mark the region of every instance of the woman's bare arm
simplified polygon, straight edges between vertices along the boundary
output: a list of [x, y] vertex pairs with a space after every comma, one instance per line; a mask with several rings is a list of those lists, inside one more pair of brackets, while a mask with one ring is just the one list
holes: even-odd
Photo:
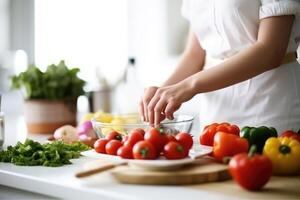
[[175, 84], [157, 89], [149, 102], [143, 105], [147, 108], [148, 121], [157, 125], [160, 123], [160, 118], [162, 112], [170, 119], [173, 119], [173, 113], [180, 107], [182, 103], [187, 101], [197, 94], [216, 90], [244, 81], [281, 65], [283, 59], [285, 55], [290, 35], [294, 20], [294, 16], [280, 16], [263, 19], [260, 23], [257, 42], [247, 49], [237, 54], [228, 60], [210, 69], [201, 71]]
[[212, 91], [219, 89], [244, 81], [281, 65], [283, 59], [285, 55], [290, 36], [291, 29], [293, 25], [294, 16], [282, 16], [278, 17], [274, 17], [263, 19], [260, 24], [259, 29], [257, 42], [248, 49], [237, 54], [227, 61], [213, 68], [198, 73], [185, 80], [185, 81], [189, 82], [195, 93], [200, 93]]
[[205, 52], [200, 45], [197, 38], [196, 37], [192, 30], [190, 29], [187, 43], [184, 51], [181, 56], [181, 57], [177, 65], [176, 69], [163, 85], [164, 86], [175, 84], [196, 73], [202, 70], [203, 68], [204, 63], [205, 59]]
[[[202, 70], [204, 64], [205, 58], [205, 52], [200, 45], [195, 35], [192, 31], [191, 29], [190, 29], [187, 43], [184, 51], [176, 68], [176, 69], [163, 85], [164, 86], [172, 85], [177, 83], [198, 72]], [[147, 111], [148, 110], [147, 106], [150, 101], [158, 88], [159, 87], [153, 86], [151, 87], [145, 89], [145, 90], [142, 98], [139, 105], [139, 108], [141, 115], [145, 121], [149, 121]], [[165, 115], [160, 115], [161, 119], [164, 119]]]

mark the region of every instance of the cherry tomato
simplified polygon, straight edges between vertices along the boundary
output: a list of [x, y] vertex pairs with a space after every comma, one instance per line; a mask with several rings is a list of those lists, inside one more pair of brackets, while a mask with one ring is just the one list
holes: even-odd
[[117, 155], [121, 157], [121, 158], [128, 159], [133, 159], [133, 155], [132, 148], [131, 146], [121, 146], [117, 151]]
[[182, 133], [177, 134], [176, 137], [175, 137], [179, 144], [181, 144], [184, 148], [188, 150], [192, 148], [193, 144], [193, 139], [191, 135], [187, 133], [182, 132]]
[[112, 140], [117, 140], [122, 141], [122, 137], [121, 134], [117, 133], [119, 132], [113, 131], [109, 133], [108, 133], [105, 138], [109, 140], [109, 141]]
[[122, 139], [122, 141], [121, 141], [123, 144], [128, 140], [129, 136], [127, 135], [125, 135]]
[[127, 146], [128, 145], [130, 145], [132, 147], [138, 142], [144, 140], [144, 137], [140, 132], [135, 130], [135, 131], [129, 133], [128, 138], [128, 140], [123, 144]]
[[145, 133], [144, 129], [140, 128], [138, 128], [133, 131], [135, 132], [140, 132], [144, 137]]
[[168, 141], [168, 140], [165, 133], [162, 131], [155, 128], [151, 128], [150, 130], [145, 133], [144, 139], [147, 141], [151, 142], [155, 147], [158, 153], [163, 151], [164, 146]]
[[164, 147], [164, 154], [167, 159], [182, 159], [188, 156], [188, 151], [180, 143], [171, 141], [172, 142], [167, 143]]
[[176, 138], [172, 135], [171, 134], [167, 134], [166, 136], [168, 140], [168, 142], [172, 142], [171, 141], [177, 142]]
[[133, 148], [133, 155], [134, 159], [150, 160], [158, 158], [157, 157], [157, 153], [156, 149], [152, 143], [148, 141], [140, 141], [136, 143]]
[[121, 141], [117, 140], [112, 140], [108, 142], [105, 147], [106, 153], [110, 155], [117, 155], [117, 151], [123, 144], [122, 145]]
[[94, 148], [97, 153], [101, 153], [106, 154], [106, 152], [105, 147], [108, 142], [109, 142], [108, 140], [104, 138], [101, 138], [97, 140], [94, 144]]

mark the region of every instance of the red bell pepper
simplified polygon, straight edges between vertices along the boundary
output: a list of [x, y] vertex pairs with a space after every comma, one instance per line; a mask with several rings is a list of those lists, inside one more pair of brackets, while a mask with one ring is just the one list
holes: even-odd
[[300, 142], [300, 130], [297, 132], [290, 130], [288, 130], [284, 132], [279, 136], [282, 137], [288, 137], [294, 139], [295, 139]]
[[243, 138], [241, 138], [237, 135], [229, 134], [225, 132], [217, 132], [214, 138], [213, 152], [213, 156], [214, 156], [216, 160], [222, 162], [224, 158], [229, 157], [231, 157], [239, 153], [243, 153], [248, 151], [249, 145], [247, 139]]
[[236, 155], [232, 158], [231, 159], [229, 163], [229, 171], [233, 178], [239, 185], [248, 190], [258, 190], [262, 188], [269, 180], [272, 174], [272, 163], [269, 159], [269, 158], [263, 155], [257, 154], [253, 154], [255, 153], [256, 145], [252, 146], [251, 147], [249, 154], [245, 153], [238, 154]]
[[225, 123], [217, 124], [219, 123], [214, 123], [210, 125], [209, 125], [204, 128], [202, 133], [200, 135], [200, 139], [199, 137], [200, 144], [209, 146], [213, 146], [214, 138], [215, 134], [220, 131], [228, 133], [239, 136], [240, 130], [238, 126], [229, 124], [230, 123]]

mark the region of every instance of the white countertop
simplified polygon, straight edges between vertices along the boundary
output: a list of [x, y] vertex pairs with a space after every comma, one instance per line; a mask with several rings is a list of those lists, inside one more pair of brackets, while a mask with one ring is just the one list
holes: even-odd
[[[199, 196], [206, 197], [216, 197], [216, 194], [180, 186], [176, 187], [172, 186], [150, 186], [132, 185], [120, 184], [110, 176], [109, 171], [83, 180], [80, 180], [74, 177], [75, 172], [80, 170], [83, 163], [93, 159], [82, 157], [79, 159], [73, 160], [74, 164], [56, 168], [42, 167], [37, 166], [33, 167], [16, 166], [8, 163], [0, 163], [0, 184], [1, 198], [5, 196], [5, 199], [17, 199], [21, 196], [28, 199], [37, 198], [47, 198], [42, 195], [48, 195], [52, 197], [77, 199], [83, 196], [92, 199], [100, 198], [109, 199], [168, 199], [172, 197], [174, 199], [185, 199], [188, 194], [189, 199], [198, 199]], [[5, 145], [10, 145], [14, 144], [18, 141], [23, 141], [28, 138], [40, 141], [45, 140], [47, 136], [39, 135], [27, 135], [24, 120], [22, 116], [22, 100], [13, 97], [21, 97], [13, 93], [8, 93], [3, 99], [3, 109], [6, 115], [5, 140]], [[220, 198], [225, 196], [217, 196]]]
[[83, 163], [92, 160], [91, 158], [81, 157], [83, 158], [73, 160], [74, 164], [56, 168], [40, 167], [23, 167], [5, 163], [0, 165], [0, 185], [3, 185], [29, 191], [60, 198], [69, 199], [77, 199], [82, 196], [86, 199], [94, 199], [98, 198], [109, 199], [122, 199], [126, 200], [141, 199], [183, 199], [188, 197], [188, 200], [199, 199], [199, 197], [208, 198], [229, 199], [226, 196], [202, 190], [197, 190], [183, 186], [151, 186], [133, 185], [121, 184], [117, 182], [111, 176], [109, 172], [105, 172], [85, 179], [77, 179], [74, 175], [76, 171], [80, 170]]
[[[4, 185], [12, 188], [0, 187], [0, 199], [18, 199], [22, 195], [22, 199], [49, 199], [49, 197], [67, 199], [106, 199], [129, 200], [137, 200], [141, 199], [148, 200], [163, 200], [167, 199], [178, 200], [189, 199], [187, 200], [212, 199], [299, 199], [300, 195], [299, 186], [300, 188], [300, 176], [280, 177], [273, 176], [264, 189], [258, 192], [250, 192], [242, 189], [231, 180], [228, 181], [202, 184], [182, 186], [159, 186], [120, 184], [110, 175], [109, 171], [83, 179], [78, 179], [73, 175], [81, 168], [83, 164], [94, 159], [83, 157], [79, 159], [73, 160], [73, 164], [55, 168], [43, 167], [28, 167], [16, 166], [12, 164], [4, 163], [0, 163], [0, 185]], [[31, 192], [24, 193], [23, 191], [12, 189], [13, 187]], [[5, 190], [3, 195], [1, 190]]]
[[[249, 192], [242, 189], [231, 180], [222, 182], [185, 186], [157, 186], [135, 185], [123, 184], [119, 183], [110, 175], [109, 171], [83, 179], [79, 179], [75, 178], [74, 174], [81, 169], [83, 164], [94, 159], [85, 157], [80, 158], [73, 160], [73, 164], [55, 168], [38, 166], [32, 167], [16, 166], [9, 163], [0, 163], [0, 199], [51, 199], [55, 198], [72, 199], [113, 199], [128, 200], [143, 199], [148, 200], [157, 199], [187, 200], [212, 199], [299, 199], [300, 195], [299, 186], [300, 188], [300, 176], [286, 177], [273, 177], [264, 190], [259, 192]], [[24, 141], [25, 137], [44, 142], [47, 136], [35, 135], [27, 135], [24, 120], [21, 115], [22, 107], [18, 104], [23, 102], [7, 96], [4, 110], [6, 117], [6, 145], [14, 144], [17, 140]], [[197, 134], [197, 131], [191, 133]]]

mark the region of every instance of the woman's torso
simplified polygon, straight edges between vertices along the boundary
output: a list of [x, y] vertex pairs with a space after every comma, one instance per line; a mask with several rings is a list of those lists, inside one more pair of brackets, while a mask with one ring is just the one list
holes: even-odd
[[[200, 110], [200, 121], [201, 129], [206, 125], [213, 122], [221, 122], [226, 121], [237, 124], [242, 127], [247, 125], [252, 126], [273, 126], [280, 131], [287, 129], [296, 129], [300, 128], [300, 65], [296, 62], [286, 64], [243, 82], [223, 89], [201, 95]], [[196, 35], [202, 47], [206, 50], [208, 57], [213, 57], [213, 61], [206, 65], [204, 69], [214, 67], [224, 59], [228, 59], [233, 55], [245, 49], [256, 42], [260, 19], [265, 14], [269, 14], [264, 12], [272, 12], [263, 10], [271, 6], [266, 4], [273, 0], [183, 0], [182, 14], [189, 19], [192, 29]], [[296, 16], [288, 47], [287, 52], [295, 52], [299, 43], [300, 29], [299, 22], [299, 17]], [[262, 1], [268, 2], [263, 6]]]
[[[247, 48], [257, 40], [257, 35], [259, 26], [260, 18], [269, 13], [276, 12], [271, 10], [270, 5], [271, 2], [277, 0], [183, 0], [182, 10], [182, 14], [190, 21], [191, 27], [200, 42], [202, 47], [207, 51], [208, 55], [220, 59], [228, 58], [242, 50]], [[288, 52], [295, 52], [298, 46], [300, 39], [300, 21], [299, 16], [296, 16], [287, 51]], [[261, 2], [265, 2], [264, 6]]]

